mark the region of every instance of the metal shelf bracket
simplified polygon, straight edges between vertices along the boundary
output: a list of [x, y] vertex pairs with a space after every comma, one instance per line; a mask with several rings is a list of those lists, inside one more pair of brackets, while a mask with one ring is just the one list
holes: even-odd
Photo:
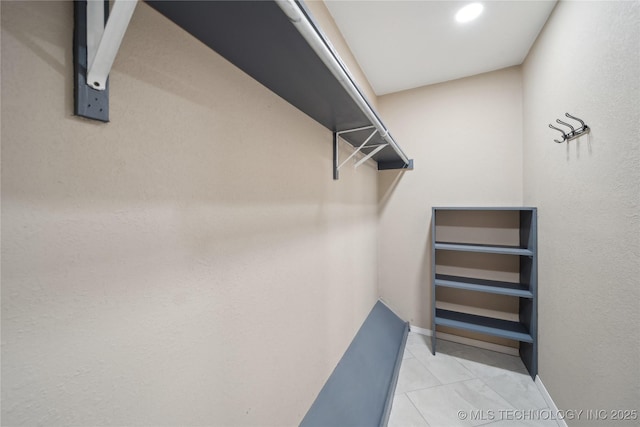
[[111, 13], [109, 15], [109, 0], [104, 0], [74, 1], [74, 14], [75, 28], [74, 32], [75, 114], [91, 119], [108, 122], [108, 76], [133, 13], [137, 4], [137, 0], [115, 0]]
[[[334, 171], [333, 176], [335, 180], [339, 179], [339, 170], [351, 159], [364, 149], [374, 148], [369, 153], [354, 163], [354, 168], [357, 168], [372, 157], [382, 149], [389, 145], [389, 143], [385, 143], [372, 145], [366, 145], [379, 131], [374, 125], [335, 132], [333, 140], [334, 148]], [[363, 143], [356, 148], [354, 150], [341, 164], [339, 161], [339, 150], [338, 143], [342, 134], [361, 131], [373, 129], [372, 133], [367, 137]]]

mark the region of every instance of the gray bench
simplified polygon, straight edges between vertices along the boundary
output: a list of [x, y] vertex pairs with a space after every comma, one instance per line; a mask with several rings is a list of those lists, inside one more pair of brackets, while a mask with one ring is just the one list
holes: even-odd
[[409, 328], [408, 322], [404, 322], [379, 300], [375, 305], [300, 424], [301, 427], [374, 427], [387, 425], [400, 366]]

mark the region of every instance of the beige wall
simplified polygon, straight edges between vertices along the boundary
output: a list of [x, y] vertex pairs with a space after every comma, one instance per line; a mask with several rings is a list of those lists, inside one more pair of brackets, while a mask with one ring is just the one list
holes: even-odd
[[111, 124], [100, 124], [72, 116], [72, 3], [2, 2], [2, 422], [12, 425], [297, 425], [377, 299], [377, 182], [374, 168], [346, 169], [338, 182], [333, 182], [331, 133], [200, 44], [143, 3], [138, 6], [111, 75]]
[[[561, 409], [591, 408], [630, 409], [640, 401], [639, 318], [640, 195], [638, 3], [560, 2], [524, 65], [464, 79], [376, 98], [322, 2], [308, 5], [404, 150], [417, 162], [415, 171], [375, 173], [374, 168], [345, 169], [338, 183], [331, 180], [331, 133], [254, 81], [144, 5], [139, 5], [111, 75], [111, 124], [98, 124], [72, 116], [71, 3], [2, 2], [2, 388], [3, 425], [127, 424], [294, 425], [299, 422], [378, 296], [414, 325], [430, 330], [430, 227], [431, 206], [528, 205], [539, 206], [540, 294], [540, 376]], [[567, 111], [585, 118], [594, 131], [589, 138], [559, 146], [547, 124]]]
[[[636, 2], [560, 2], [524, 64], [524, 203], [539, 206], [539, 304], [540, 376], [560, 409], [637, 409], [640, 401], [640, 289], [638, 285], [640, 274], [640, 58], [640, 4]], [[592, 129], [591, 135], [561, 145], [553, 142], [560, 135], [546, 126], [557, 118], [563, 118], [565, 111], [583, 118]]]
[[382, 298], [411, 324], [422, 328], [431, 329], [431, 248], [431, 207], [436, 206], [481, 206], [522, 205], [522, 88], [520, 67], [513, 67], [464, 79], [383, 96], [378, 99], [381, 113], [395, 137], [415, 161], [415, 170], [404, 174], [393, 171], [384, 172], [379, 175], [379, 291]]

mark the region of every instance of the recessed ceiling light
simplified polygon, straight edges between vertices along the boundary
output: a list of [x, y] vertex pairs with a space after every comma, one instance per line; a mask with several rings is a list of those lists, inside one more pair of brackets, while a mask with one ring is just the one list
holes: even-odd
[[464, 23], [471, 21], [477, 18], [482, 12], [484, 7], [481, 3], [472, 3], [463, 7], [456, 13], [455, 18], [457, 22]]

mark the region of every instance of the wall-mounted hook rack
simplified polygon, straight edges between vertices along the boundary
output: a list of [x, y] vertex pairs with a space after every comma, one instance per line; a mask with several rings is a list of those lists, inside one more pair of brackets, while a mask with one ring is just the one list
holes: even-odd
[[562, 140], [553, 140], [557, 143], [562, 143], [566, 141], [570, 141], [590, 132], [590, 128], [586, 125], [584, 121], [576, 117], [569, 114], [570, 113], [565, 113], [565, 116], [571, 119], [578, 121], [582, 125], [577, 129], [570, 124], [560, 120], [556, 118], [556, 122], [569, 128], [570, 132], [566, 133], [560, 128], [556, 127], [549, 123], [549, 128], [559, 131], [562, 135]]

